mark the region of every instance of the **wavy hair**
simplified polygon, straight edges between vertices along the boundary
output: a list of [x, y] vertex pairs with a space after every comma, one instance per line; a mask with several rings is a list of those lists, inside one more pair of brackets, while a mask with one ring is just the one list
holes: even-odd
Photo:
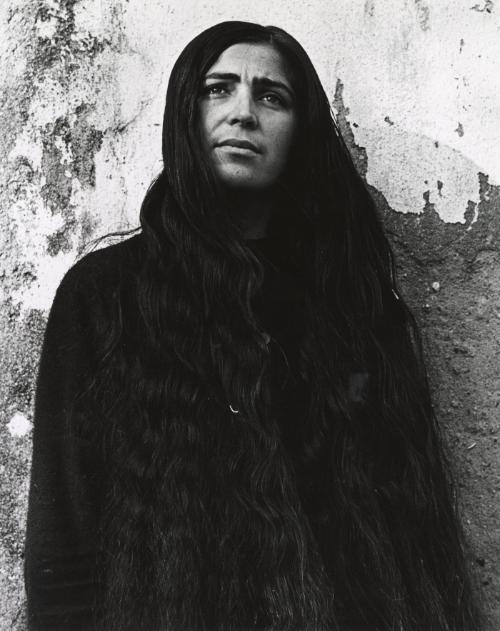
[[[397, 291], [392, 254], [372, 200], [351, 159], [332, 116], [330, 105], [311, 61], [299, 43], [280, 28], [233, 21], [211, 27], [189, 42], [174, 66], [167, 91], [162, 140], [164, 168], [147, 193], [141, 211], [141, 266], [120, 285], [111, 321], [102, 322], [102, 357], [93, 389], [105, 416], [109, 482], [103, 516], [102, 609], [106, 629], [135, 630], [350, 629], [463, 631], [477, 628], [477, 617], [441, 441], [432, 408], [416, 323]], [[269, 228], [294, 263], [304, 295], [305, 332], [299, 343], [298, 370], [308, 392], [307, 411], [296, 421], [299, 444], [295, 462], [284, 448], [272, 406], [271, 357], [254, 304], [264, 282], [264, 266], [242, 237], [231, 211], [231, 201], [222, 190], [203, 151], [198, 118], [198, 100], [204, 75], [226, 48], [240, 42], [271, 44], [288, 64], [297, 98], [299, 130], [288, 167], [276, 186], [280, 203]]]

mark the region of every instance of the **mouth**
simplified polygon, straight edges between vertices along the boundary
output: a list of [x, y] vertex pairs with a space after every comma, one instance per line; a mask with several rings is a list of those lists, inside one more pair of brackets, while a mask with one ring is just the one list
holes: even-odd
[[234, 139], [231, 138], [218, 143], [214, 146], [219, 147], [224, 147], [233, 148], [250, 151], [254, 153], [263, 153], [257, 146], [250, 142], [246, 140]]

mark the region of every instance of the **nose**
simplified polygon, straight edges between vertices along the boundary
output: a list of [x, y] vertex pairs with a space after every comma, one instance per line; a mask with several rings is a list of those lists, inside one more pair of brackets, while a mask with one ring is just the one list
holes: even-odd
[[234, 94], [233, 106], [230, 113], [230, 124], [234, 125], [239, 124], [246, 128], [253, 128], [257, 127], [258, 120], [256, 114], [255, 105], [250, 91], [242, 88]]

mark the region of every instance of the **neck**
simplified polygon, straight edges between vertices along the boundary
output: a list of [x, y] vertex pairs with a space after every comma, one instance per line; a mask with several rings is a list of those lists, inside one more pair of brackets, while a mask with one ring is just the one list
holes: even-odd
[[267, 231], [270, 218], [276, 206], [276, 200], [274, 195], [268, 191], [259, 192], [239, 191], [230, 193], [230, 201], [237, 222], [241, 229], [244, 239], [255, 239], [267, 236]]

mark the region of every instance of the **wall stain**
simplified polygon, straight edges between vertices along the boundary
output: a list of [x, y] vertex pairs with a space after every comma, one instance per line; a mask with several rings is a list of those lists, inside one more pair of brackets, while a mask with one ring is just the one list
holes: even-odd
[[81, 187], [95, 187], [95, 155], [102, 147], [103, 133], [87, 121], [94, 108], [87, 104], [81, 103], [71, 115], [57, 118], [55, 123], [46, 125], [42, 139], [43, 151], [41, 171], [45, 178], [45, 183], [41, 188], [41, 196], [53, 214], [61, 214], [64, 218], [64, 225], [54, 234], [48, 237], [48, 253], [55, 257], [60, 251], [67, 252], [71, 250], [72, 244], [70, 237], [76, 227], [75, 209], [71, 203], [73, 188], [73, 177], [79, 180]]
[[15, 199], [24, 194], [26, 186], [32, 184], [37, 178], [32, 164], [29, 158], [23, 155], [18, 155], [11, 161], [9, 170], [7, 171], [6, 184], [8, 191], [9, 198]]
[[364, 8], [364, 12], [365, 16], [372, 17], [374, 16], [375, 12], [375, 0], [365, 0]]
[[481, 12], [492, 13], [494, 8], [494, 4], [492, 0], [485, 0], [484, 4], [481, 6], [478, 4], [476, 4], [470, 8], [474, 11]]
[[51, 256], [56, 256], [60, 253], [69, 253], [73, 248], [72, 233], [78, 227], [76, 219], [73, 214], [72, 219], [66, 219], [64, 227], [52, 234], [46, 237], [47, 243], [47, 253]]
[[[3, 316], [0, 320], [0, 355], [2, 359], [2, 371], [0, 371], [0, 399], [3, 403], [0, 413], [0, 479], [1, 483], [0, 526], [2, 565], [1, 599], [3, 605], [0, 626], [4, 628], [23, 630], [27, 628], [24, 604], [24, 594], [22, 578], [22, 563], [24, 544], [24, 527], [26, 511], [26, 495], [31, 455], [31, 442], [29, 432], [23, 437], [13, 437], [9, 431], [8, 423], [16, 412], [31, 420], [32, 413], [33, 393], [41, 342], [46, 324], [45, 314], [35, 310], [22, 317], [15, 313], [15, 308], [7, 301], [3, 306]], [[8, 313], [12, 313], [14, 317], [4, 317]]]
[[351, 123], [348, 119], [349, 109], [345, 104], [343, 98], [344, 85], [340, 79], [337, 79], [334, 99], [332, 105], [336, 113], [336, 120], [343, 138], [350, 150], [354, 162], [360, 174], [364, 177], [366, 177], [368, 165], [368, 159], [366, 149], [357, 145], [355, 141], [354, 134], [351, 127]]
[[75, 113], [76, 119], [72, 129], [71, 142], [72, 154], [74, 158], [72, 168], [74, 175], [80, 182], [83, 185], [95, 187], [95, 163], [94, 156], [102, 148], [103, 132], [88, 122], [89, 114], [93, 113], [93, 108], [89, 104], [83, 103], [76, 108]]
[[[75, 211], [71, 203], [74, 184], [72, 179], [77, 179], [81, 187], [95, 187], [95, 155], [102, 146], [103, 132], [90, 123], [90, 118], [96, 108], [93, 103], [82, 102], [39, 130], [43, 150], [41, 163], [40, 176], [45, 178], [45, 183], [40, 190], [41, 198], [53, 215], [60, 214], [64, 219], [64, 225], [47, 238], [47, 253], [53, 256], [71, 250], [72, 244], [70, 236], [76, 227]], [[64, 88], [69, 89], [75, 70], [87, 69], [95, 58], [107, 48], [113, 47], [111, 40], [105, 37], [100, 39], [90, 34], [75, 34], [75, 6], [78, 0], [60, 0], [56, 3], [42, 3], [33, 14], [32, 29], [36, 33], [38, 23], [52, 23], [51, 37], [39, 36], [33, 38], [35, 45], [29, 54], [24, 84], [34, 86], [48, 77]], [[36, 87], [26, 97], [27, 108], [36, 95]]]
[[65, 214], [68, 209], [72, 191], [72, 181], [70, 176], [71, 142], [71, 129], [70, 124], [66, 116], [57, 117], [55, 122], [46, 125], [42, 135], [42, 141], [43, 151], [41, 163], [41, 172], [45, 177], [45, 183], [41, 188], [40, 193], [42, 198], [53, 214], [60, 213]]
[[464, 129], [462, 124], [463, 123], [459, 122], [456, 129], [453, 131], [456, 131], [459, 136], [459, 137], [463, 137], [464, 133]]
[[58, 5], [50, 4], [42, 5], [36, 14], [35, 23], [40, 22], [45, 23], [50, 22], [54, 24], [54, 31], [50, 37], [44, 36], [37, 36], [37, 49], [35, 57], [38, 61], [35, 66], [39, 76], [43, 77], [47, 72], [56, 70], [60, 81], [64, 83], [70, 80], [70, 73], [80, 67], [79, 59], [87, 64], [99, 54], [112, 45], [111, 39], [105, 38], [99, 38], [88, 33], [84, 36], [75, 37], [75, 19], [74, 8], [78, 0], [59, 0]]
[[[430, 191], [424, 191], [424, 213], [400, 213], [391, 208], [382, 192], [371, 185], [367, 184], [384, 218], [384, 222], [400, 247], [404, 247], [420, 265], [443, 260], [452, 248], [463, 257], [464, 265], [469, 266], [484, 249], [500, 254], [500, 186], [490, 184], [488, 175], [478, 171], [479, 204], [470, 201], [464, 214], [465, 222], [452, 223], [443, 221], [430, 200]], [[344, 87], [342, 81], [338, 78], [333, 105], [335, 110], [337, 123], [354, 161], [360, 173], [366, 179], [368, 164], [367, 148], [357, 145], [349, 118], [349, 108], [345, 105], [343, 97]], [[437, 180], [438, 193], [442, 193], [443, 182]], [[472, 219], [477, 213], [477, 218], [473, 223]], [[439, 143], [435, 141], [436, 148]]]
[[424, 31], [430, 30], [430, 10], [428, 5], [422, 0], [415, 0], [415, 4], [417, 13], [417, 18], [421, 29]]
[[[478, 173], [478, 180], [480, 192], [480, 201], [477, 205], [470, 201], [464, 215], [465, 223], [454, 223], [444, 222], [436, 211], [434, 204], [429, 202], [429, 191], [424, 192], [425, 207], [422, 214], [398, 213], [391, 209], [380, 192], [372, 189], [379, 205], [382, 209], [386, 225], [388, 229], [400, 248], [405, 249], [409, 256], [421, 265], [442, 261], [450, 256], [450, 251], [460, 255], [465, 270], [471, 265], [481, 252], [486, 250], [500, 253], [500, 186], [490, 185], [486, 174]], [[477, 219], [472, 223], [473, 216], [477, 213]], [[438, 190], [443, 189], [438, 184]]]

